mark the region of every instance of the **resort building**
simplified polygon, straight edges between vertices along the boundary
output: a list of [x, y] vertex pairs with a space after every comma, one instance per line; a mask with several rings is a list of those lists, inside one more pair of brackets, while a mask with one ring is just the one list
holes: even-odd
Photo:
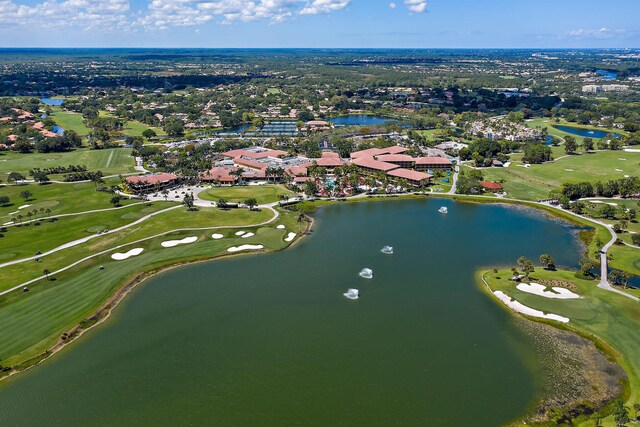
[[491, 192], [495, 192], [501, 190], [503, 188], [501, 184], [494, 182], [481, 182], [481, 186], [486, 190]]
[[432, 175], [417, 171], [401, 168], [388, 171], [387, 174], [388, 175], [395, 178], [405, 179], [410, 184], [414, 186], [424, 186], [430, 183], [430, 179], [432, 178]]
[[403, 168], [413, 169], [415, 167], [415, 163], [416, 159], [408, 155], [404, 154], [383, 154], [385, 155], [376, 156], [375, 158], [380, 161], [395, 164]]
[[352, 163], [359, 167], [361, 169], [367, 172], [388, 172], [399, 168], [399, 166], [395, 164], [376, 160], [372, 157], [368, 156], [361, 156], [354, 159]]
[[452, 169], [453, 165], [450, 160], [442, 157], [421, 157], [416, 159], [415, 160], [415, 169], [418, 171], [427, 172], [425, 171], [440, 169]]
[[130, 189], [135, 193], [144, 193], [157, 191], [177, 185], [179, 182], [179, 177], [170, 173], [163, 172], [155, 174], [138, 176], [131, 176], [126, 178], [126, 182]]

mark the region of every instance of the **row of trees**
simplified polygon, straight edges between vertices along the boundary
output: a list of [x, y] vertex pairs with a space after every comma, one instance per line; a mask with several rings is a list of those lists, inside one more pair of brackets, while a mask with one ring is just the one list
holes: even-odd
[[596, 197], [610, 197], [619, 196], [626, 198], [640, 193], [640, 178], [635, 177], [626, 177], [621, 179], [611, 180], [604, 183], [599, 181], [594, 184], [588, 182], [568, 183], [564, 183], [560, 189], [552, 190], [549, 197], [559, 199], [563, 197], [569, 200], [577, 200], [581, 198]]

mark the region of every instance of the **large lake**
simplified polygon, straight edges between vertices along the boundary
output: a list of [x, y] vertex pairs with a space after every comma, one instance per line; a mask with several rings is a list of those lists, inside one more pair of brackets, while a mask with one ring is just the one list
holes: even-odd
[[[246, 256], [172, 269], [143, 283], [118, 307], [111, 319], [45, 363], [0, 385], [0, 420], [6, 426], [167, 425], [452, 425], [497, 426], [522, 414], [538, 393], [534, 378], [540, 368], [531, 356], [535, 354], [529, 340], [514, 324], [511, 316], [477, 288], [473, 274], [478, 267], [499, 264], [513, 265], [520, 254], [535, 259], [542, 253], [551, 253], [560, 265], [576, 266], [581, 248], [570, 225], [549, 220], [538, 212], [499, 205], [477, 205], [434, 199], [363, 203], [325, 207], [318, 212], [313, 234], [289, 250], [273, 254]], [[361, 290], [361, 299], [352, 302], [341, 295], [351, 286]], [[364, 266], [373, 269], [373, 280], [362, 279], [357, 274]], [[384, 244], [394, 246], [394, 255], [379, 253]], [[436, 212], [441, 205], [449, 206], [447, 215]]]
[[381, 116], [369, 115], [361, 114], [363, 115], [349, 115], [336, 117], [329, 120], [331, 122], [337, 125], [346, 126], [365, 126], [382, 125], [390, 121], [395, 120], [393, 119]]

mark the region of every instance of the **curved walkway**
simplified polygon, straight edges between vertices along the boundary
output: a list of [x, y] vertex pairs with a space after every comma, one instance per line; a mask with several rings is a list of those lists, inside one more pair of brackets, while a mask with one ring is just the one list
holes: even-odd
[[43, 257], [51, 254], [86, 242], [97, 237], [120, 231], [142, 222], [154, 216], [180, 207], [180, 205], [177, 205], [158, 211], [152, 213], [140, 218], [137, 220], [112, 230], [110, 230], [105, 233], [92, 235], [66, 243], [62, 245], [41, 254], [26, 258], [15, 260], [0, 264], [0, 268], [21, 263]]
[[[274, 207], [278, 202], [266, 205], [261, 205], [260, 208], [265, 208], [271, 210], [274, 216], [268, 220], [257, 224], [244, 225], [240, 226], [221, 226], [194, 228], [183, 228], [170, 230], [147, 237], [131, 242], [116, 246], [88, 256], [83, 258], [57, 270], [49, 273], [49, 276], [60, 273], [93, 258], [127, 246], [136, 244], [175, 232], [188, 231], [197, 231], [223, 229], [257, 227], [269, 224], [277, 219], [280, 214]], [[0, 296], [13, 292], [38, 281], [42, 280], [46, 276], [42, 276], [22, 283], [4, 291], [0, 292]], [[46, 253], [49, 254], [70, 247], [68, 243]], [[176, 206], [154, 213], [155, 215], [181, 206]], [[84, 242], [75, 241], [70, 243], [78, 242], [73, 245]], [[90, 240], [85, 237], [84, 241]], [[97, 236], [89, 236], [92, 238]], [[119, 230], [112, 230], [114, 232]], [[34, 259], [34, 257], [28, 259]], [[3, 264], [3, 266], [9, 264]]]

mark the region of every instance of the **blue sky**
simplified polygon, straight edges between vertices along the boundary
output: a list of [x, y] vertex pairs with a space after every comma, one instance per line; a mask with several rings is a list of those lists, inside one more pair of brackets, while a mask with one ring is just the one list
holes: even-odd
[[640, 47], [640, 1], [634, 0], [396, 0], [392, 1], [372, 0], [0, 0], [0, 46], [5, 47], [307, 47], [472, 48], [503, 48], [526, 47], [544, 48], [601, 47]]

